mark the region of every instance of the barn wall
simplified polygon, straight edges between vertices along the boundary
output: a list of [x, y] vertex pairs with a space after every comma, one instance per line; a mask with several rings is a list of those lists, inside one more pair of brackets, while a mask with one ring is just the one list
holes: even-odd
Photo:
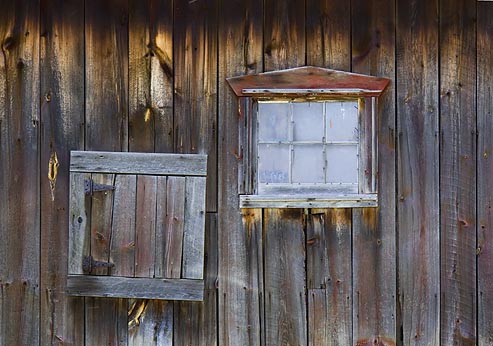
[[[0, 0], [0, 345], [444, 345], [493, 345], [493, 215], [491, 208], [493, 181], [493, 123], [492, 119], [493, 47], [493, 3], [473, 0], [246, 0], [148, 1], [119, 0]], [[208, 153], [206, 240], [206, 283], [205, 302], [129, 301], [121, 299], [71, 298], [64, 295], [67, 267], [69, 150]], [[290, 210], [238, 208], [238, 170], [243, 161], [239, 144], [244, 113], [224, 78], [309, 64], [391, 78], [392, 82], [379, 104], [379, 209]], [[56, 154], [60, 164], [55, 181], [48, 181], [49, 162]], [[144, 309], [127, 316], [134, 304]]]

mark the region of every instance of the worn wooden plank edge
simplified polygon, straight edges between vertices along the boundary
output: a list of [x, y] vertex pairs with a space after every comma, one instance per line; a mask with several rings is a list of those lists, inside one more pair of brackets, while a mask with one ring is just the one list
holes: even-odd
[[73, 296], [104, 297], [117, 298], [165, 299], [170, 300], [197, 301], [203, 301], [204, 289], [204, 280], [174, 279], [159, 279], [100, 276], [76, 275], [69, 275], [67, 279], [67, 285], [66, 294]]
[[87, 151], [71, 151], [70, 172], [77, 172], [115, 173], [132, 174], [174, 175], [206, 176], [207, 172], [207, 155], [199, 154], [175, 154], [153, 153], [121, 152]]
[[378, 207], [378, 194], [346, 194], [348, 195], [318, 196], [302, 196], [298, 197], [290, 195], [240, 195], [240, 208], [355, 208]]

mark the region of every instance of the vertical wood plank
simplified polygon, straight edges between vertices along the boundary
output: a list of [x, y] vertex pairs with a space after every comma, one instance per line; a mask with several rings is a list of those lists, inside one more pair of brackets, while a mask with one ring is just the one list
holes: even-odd
[[[88, 197], [91, 209], [90, 214], [90, 254], [95, 260], [102, 261], [110, 261], [110, 254], [112, 222], [114, 191], [108, 191], [106, 192], [98, 192]], [[115, 176], [111, 174], [92, 174], [91, 178], [94, 183], [114, 186]], [[94, 274], [108, 274], [108, 269], [104, 268], [98, 268], [93, 271]]]
[[[62, 342], [77, 344], [83, 344], [84, 313], [84, 299], [64, 296], [67, 271], [67, 242], [69, 226], [73, 232], [72, 236], [79, 234], [82, 238], [81, 246], [85, 249], [85, 255], [89, 254], [89, 230], [85, 213], [69, 218], [68, 206], [69, 202], [69, 155], [71, 149], [83, 149], [84, 96], [83, 71], [72, 66], [84, 66], [84, 8], [83, 3], [76, 1], [41, 0], [40, 70], [41, 100], [41, 224], [41, 291], [46, 293], [41, 296], [40, 345], [56, 345]], [[47, 178], [50, 158], [56, 152], [59, 164], [53, 194]], [[82, 258], [82, 250], [77, 258]], [[85, 197], [82, 190], [81, 198]], [[81, 270], [80, 262], [77, 269]]]
[[86, 150], [105, 150], [126, 151], [128, 147], [128, 15], [128, 5], [126, 0], [113, 0], [107, 1], [87, 0], [85, 4], [85, 57], [86, 133]]
[[114, 266], [111, 270], [111, 275], [122, 276], [135, 276], [135, 266], [136, 240], [135, 236], [136, 214], [136, 193], [137, 179], [135, 175], [116, 175], [115, 177], [113, 206], [110, 241], [110, 261]]
[[164, 267], [164, 273], [166, 278], [180, 278], [181, 276], [182, 255], [183, 245], [184, 224], [185, 202], [185, 177], [168, 177], [167, 186], [167, 208], [166, 225]]
[[150, 7], [148, 2], [140, 1], [131, 1], [129, 5], [128, 42], [129, 49], [128, 56], [128, 62], [129, 66], [128, 75], [129, 82], [128, 86], [129, 100], [128, 104], [129, 128], [129, 151], [154, 152], [155, 124], [154, 110], [151, 104], [151, 52], [149, 44], [150, 43], [149, 16]]
[[333, 345], [329, 343], [327, 328], [329, 325], [326, 321], [326, 316], [331, 313], [327, 307], [326, 294], [326, 289], [308, 289], [308, 345]]
[[[220, 10], [219, 23], [219, 119], [218, 164], [221, 168], [218, 173], [218, 248], [219, 270], [218, 274], [219, 294], [218, 310], [219, 345], [261, 345], [259, 323], [260, 315], [250, 315], [248, 306], [259, 306], [258, 287], [251, 287], [248, 278], [247, 235], [243, 230], [239, 211], [238, 184], [238, 161], [240, 157], [236, 156], [238, 145], [238, 101], [226, 83], [224, 78], [262, 71], [262, 33], [263, 1], [255, 0], [223, 2]], [[252, 293], [248, 294], [249, 289]]]
[[84, 188], [84, 181], [91, 178], [89, 173], [70, 173], [70, 191], [69, 195], [70, 203], [69, 218], [68, 255], [68, 265], [67, 274], [83, 274], [82, 268], [83, 258], [90, 254], [90, 247], [91, 237], [90, 233], [91, 221], [91, 210], [90, 199], [85, 197]]
[[[399, 139], [398, 144], [398, 204], [399, 274], [398, 325], [402, 331], [402, 345], [439, 345], [440, 283], [439, 223], [439, 197], [438, 78], [438, 1], [397, 1], [397, 106]], [[422, 304], [427, 309], [415, 309]]]
[[166, 233], [166, 228], [167, 220], [166, 222], [167, 200], [167, 176], [157, 176], [156, 201], [156, 219], [155, 223], [156, 231], [156, 236], [155, 253], [156, 261], [154, 270], [156, 278], [164, 278], [164, 273]]
[[217, 13], [218, 9], [217, 0], [204, 0], [202, 1], [178, 1], [174, 3], [174, 43], [175, 91], [174, 96], [175, 116], [174, 120], [175, 144], [175, 152], [182, 153], [197, 153], [208, 154], [207, 201], [207, 211], [217, 211], [217, 143], [216, 139], [217, 127]]
[[305, 54], [306, 50], [305, 43], [305, 0], [284, 1], [266, 0], [265, 7], [264, 48], [264, 70], [268, 71], [305, 65]]
[[493, 34], [493, 24], [491, 20], [493, 13], [493, 7], [487, 3], [478, 3], [477, 46], [477, 123], [478, 136], [477, 169], [477, 186], [481, 188], [477, 190], [478, 222], [477, 226], [478, 238], [478, 346], [492, 345], [493, 339], [493, 289], [493, 245], [493, 213], [491, 209], [493, 185], [493, 165], [492, 161], [493, 147], [493, 123], [490, 118], [493, 110], [491, 82], [493, 78], [493, 47], [491, 38]]
[[135, 277], [145, 277], [152, 278], [155, 274], [155, 269], [156, 255], [155, 251], [156, 241], [156, 217], [157, 177], [151, 176], [139, 175], [137, 178], [136, 205], [135, 224]]
[[350, 1], [324, 0], [306, 0], [306, 45], [307, 65], [326, 67], [334, 69], [349, 71], [351, 63], [351, 26]]
[[40, 232], [39, 129], [39, 1], [1, 1], [0, 28], [0, 194], [0, 239], [0, 343], [7, 345], [30, 345], [39, 343], [40, 329]]
[[[150, 99], [155, 131], [154, 144], [154, 148], [156, 152], [174, 152], [173, 127], [173, 87], [174, 70], [173, 61], [173, 1], [163, 0], [152, 0], [148, 2], [149, 6], [149, 46], [151, 78], [150, 91]], [[141, 2], [141, 6], [145, 6], [145, 2]]]
[[173, 346], [173, 302], [154, 300], [150, 300], [141, 315], [139, 316], [138, 323], [129, 326], [129, 333], [128, 346], [140, 346], [144, 345], [155, 346]]
[[[85, 128], [85, 150], [105, 150], [126, 151], [128, 147], [128, 15], [128, 2], [124, 0], [112, 0], [108, 1], [86, 0], [85, 5]], [[126, 323], [127, 307], [122, 300], [99, 298], [86, 299], [86, 333], [85, 340], [87, 345], [101, 345], [114, 344], [118, 342], [127, 342], [127, 330]]]
[[440, 164], [441, 256], [441, 315], [440, 322], [441, 343], [445, 345], [473, 345], [477, 336], [476, 317], [476, 251], [477, 247], [476, 236], [476, 81], [476, 1], [460, 0], [441, 0], [440, 5], [440, 126], [441, 133]]
[[303, 220], [303, 210], [297, 209], [265, 209], [263, 222], [264, 228], [264, 281], [265, 303], [265, 324], [264, 328], [266, 345], [307, 345], [307, 316], [305, 276], [305, 238]]
[[[396, 341], [396, 214], [395, 193], [396, 189], [395, 158], [395, 100], [392, 82], [386, 92], [378, 99], [378, 172], [379, 208], [375, 210], [356, 210], [353, 215], [353, 343], [364, 345], [369, 342], [376, 342], [382, 345], [393, 345]], [[351, 3], [352, 31], [352, 71], [354, 72], [393, 78], [395, 74], [395, 0], [356, 0]], [[373, 297], [380, 297], [376, 301]]]
[[206, 177], [186, 177], [185, 198], [185, 217], [184, 221], [183, 252], [182, 278], [197, 279], [203, 279], [204, 263], [205, 229], [205, 207]]
[[[352, 277], [351, 272], [352, 268], [351, 257], [351, 209], [312, 209], [307, 227], [307, 288], [315, 291], [317, 301], [320, 299], [318, 289], [324, 289], [324, 305], [327, 310], [323, 318], [326, 325], [326, 336], [324, 336], [327, 345], [337, 345], [352, 344]], [[316, 330], [318, 321], [308, 318], [309, 330]]]

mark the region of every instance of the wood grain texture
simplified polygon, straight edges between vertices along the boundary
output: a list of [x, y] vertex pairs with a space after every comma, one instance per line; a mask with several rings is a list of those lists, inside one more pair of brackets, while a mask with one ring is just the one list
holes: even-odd
[[[440, 253], [436, 250], [440, 248], [439, 191], [439, 171], [438, 52], [438, 1], [397, 1], [397, 76], [398, 148], [398, 186], [397, 190], [398, 202], [399, 277], [398, 324], [402, 331], [402, 344], [407, 345], [439, 345], [440, 283]], [[417, 309], [421, 304], [427, 308]]]
[[166, 225], [165, 242], [164, 265], [164, 274], [166, 278], [181, 278], [183, 246], [185, 206], [185, 189], [186, 177], [168, 177], [167, 186], [167, 200]]
[[349, 71], [351, 62], [351, 25], [350, 2], [345, 1], [323, 0], [306, 0], [306, 41], [307, 65], [311, 65], [327, 67], [340, 70]]
[[[41, 106], [40, 110], [41, 130], [40, 154], [41, 166], [41, 251], [40, 263], [41, 269], [41, 292], [45, 292], [41, 298], [40, 345], [57, 345], [61, 342], [76, 344], [83, 344], [84, 312], [84, 299], [70, 298], [65, 297], [65, 287], [67, 268], [67, 244], [69, 236], [69, 226], [81, 226], [74, 234], [81, 232], [82, 236], [86, 235], [86, 255], [88, 252], [89, 228], [85, 235], [86, 215], [81, 215], [83, 222], [78, 223], [78, 217], [69, 219], [69, 193], [69, 169], [70, 149], [83, 149], [84, 96], [83, 71], [72, 66], [83, 66], [84, 60], [84, 4], [78, 1], [43, 0], [40, 4], [40, 86]], [[59, 163], [53, 194], [48, 179], [49, 159], [56, 152]]]
[[315, 197], [299, 197], [292, 195], [240, 195], [240, 208], [355, 208], [378, 207], [378, 198], [377, 194], [369, 194], [357, 194], [317, 196]]
[[205, 223], [206, 183], [206, 177], [186, 177], [185, 196], [185, 206], [183, 244], [182, 277], [188, 279], [203, 279], [204, 265], [205, 229]]
[[440, 5], [440, 127], [441, 134], [440, 161], [441, 272], [441, 287], [440, 340], [443, 345], [473, 345], [477, 336], [476, 253], [477, 246], [476, 235], [476, 112], [476, 57], [475, 53], [476, 37], [476, 2], [460, 0], [441, 0]]
[[128, 3], [124, 0], [112, 0], [108, 1], [86, 0], [85, 5], [85, 64], [85, 92], [86, 114], [86, 149], [93, 150], [103, 150], [126, 151], [128, 147], [128, 52]]
[[[395, 132], [396, 125], [395, 110], [395, 99], [393, 89], [392, 81], [387, 90], [378, 100], [378, 130], [378, 180], [379, 206], [378, 210], [353, 209], [353, 291], [360, 294], [353, 294], [353, 342], [379, 342], [383, 345], [393, 345], [396, 341], [396, 254], [396, 211]], [[352, 72], [391, 78], [395, 75], [395, 2], [388, 0], [377, 0], [371, 1], [357, 0], [351, 3], [352, 29]], [[373, 217], [377, 219], [375, 223], [368, 223]], [[362, 269], [371, 267], [371, 271]], [[379, 297], [377, 303], [373, 297]]]
[[152, 278], [155, 274], [155, 265], [157, 257], [155, 252], [156, 244], [156, 212], [157, 208], [156, 204], [157, 196], [157, 176], [137, 176], [136, 206], [135, 217], [135, 277], [147, 277]]
[[217, 211], [217, 205], [217, 72], [217, 24], [218, 0], [213, 0], [189, 1], [174, 2], [174, 47], [173, 45], [175, 79], [174, 90], [174, 113], [175, 153], [195, 153], [208, 154], [207, 211]]
[[[69, 275], [67, 282], [67, 293], [76, 296], [123, 298], [161, 299], [174, 300], [199, 301], [203, 299], [203, 280], [169, 279], [157, 279], [125, 277], [107, 276]], [[93, 301], [108, 301], [108, 299], [93, 299]]]
[[265, 323], [264, 328], [266, 345], [307, 345], [307, 317], [306, 294], [305, 241], [303, 209], [286, 210], [270, 209], [265, 209], [263, 222], [264, 242], [264, 283], [265, 305]]
[[477, 161], [477, 204], [478, 208], [477, 212], [478, 218], [477, 222], [478, 256], [478, 346], [492, 345], [493, 339], [493, 300], [493, 268], [491, 264], [493, 260], [493, 213], [491, 209], [493, 185], [493, 165], [492, 161], [493, 147], [493, 123], [490, 118], [493, 111], [491, 81], [493, 77], [493, 47], [491, 39], [493, 32], [493, 23], [491, 19], [493, 9], [490, 4], [478, 4], [477, 57], [477, 122], [478, 138]]
[[167, 176], [159, 176], [157, 179], [156, 206], [156, 219], [155, 223], [156, 231], [155, 255], [157, 260], [155, 264], [155, 278], [164, 278], [165, 272], [165, 260], [164, 262], [165, 254], [166, 237], [167, 217]]
[[[326, 330], [324, 339], [327, 345], [343, 345], [351, 342], [352, 336], [352, 269], [351, 256], [352, 222], [350, 209], [313, 209], [308, 216], [307, 233], [307, 252], [306, 257], [308, 290], [313, 289], [316, 297], [312, 297], [316, 301], [320, 301], [322, 293], [317, 291], [323, 289], [324, 298], [323, 302], [326, 312], [323, 318]], [[309, 318], [308, 323], [309, 330], [315, 330], [320, 322]]]
[[173, 302], [157, 300], [150, 300], [143, 311], [138, 320], [139, 322], [129, 328], [128, 346], [139, 346], [143, 345], [156, 346], [173, 346]]
[[269, 71], [294, 67], [301, 66], [306, 64], [305, 53], [306, 49], [305, 44], [305, 1], [300, 0], [288, 1], [282, 1], [268, 0], [264, 2], [266, 15], [264, 22], [264, 45], [263, 49], [264, 55], [264, 70]]
[[222, 3], [218, 34], [219, 38], [219, 100], [218, 109], [219, 113], [218, 140], [218, 164], [221, 168], [218, 172], [218, 255], [219, 266], [218, 277], [218, 328], [219, 326], [218, 339], [221, 345], [260, 345], [261, 330], [258, 328], [260, 317], [249, 315], [249, 306], [259, 306], [259, 297], [252, 294], [248, 294], [248, 290], [255, 290], [259, 288], [249, 286], [247, 256], [247, 235], [243, 230], [238, 205], [238, 159], [234, 156], [238, 148], [238, 101], [224, 79], [228, 77], [260, 72], [262, 68], [262, 33], [263, 1], [253, 0], [244, 1], [234, 0]]
[[326, 316], [330, 313], [328, 307], [327, 309], [326, 293], [325, 289], [308, 289], [307, 295], [308, 295], [308, 345], [333, 345], [328, 340], [328, 335], [327, 328], [330, 325], [326, 323]]
[[172, 2], [161, 0], [153, 0], [144, 2], [130, 2], [129, 19], [129, 150], [149, 152], [173, 152], [173, 100], [172, 93], [173, 83], [172, 36], [173, 32], [172, 23], [173, 19]]
[[190, 175], [205, 176], [207, 173], [207, 156], [196, 154], [170, 154], [148, 153], [111, 152], [93, 151], [72, 151], [71, 156], [70, 171], [75, 172], [121, 173], [126, 174], [143, 174], [166, 175]]
[[39, 16], [40, 6], [39, 1], [1, 1], [0, 6], [2, 10], [0, 16], [0, 179], [0, 239], [0, 343], [7, 345], [28, 345], [39, 342], [40, 329], [40, 220], [39, 137], [40, 133], [39, 114]]

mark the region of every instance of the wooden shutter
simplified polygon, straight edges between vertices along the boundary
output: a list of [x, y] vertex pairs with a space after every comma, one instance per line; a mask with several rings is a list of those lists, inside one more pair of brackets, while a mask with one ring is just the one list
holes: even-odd
[[103, 152], [76, 152], [71, 152], [70, 175], [70, 216], [67, 294], [78, 296], [134, 298], [199, 301], [203, 299], [203, 287], [206, 171], [207, 155]]

